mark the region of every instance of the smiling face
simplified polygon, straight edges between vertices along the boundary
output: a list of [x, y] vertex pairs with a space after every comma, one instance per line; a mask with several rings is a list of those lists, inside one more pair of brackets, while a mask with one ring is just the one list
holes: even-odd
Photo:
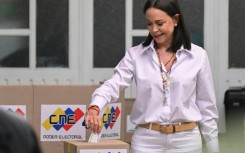
[[174, 29], [176, 24], [178, 23], [178, 19], [179, 15], [177, 14], [173, 17], [170, 16], [165, 12], [159, 9], [154, 8], [150, 8], [146, 11], [145, 18], [146, 16], [147, 28], [148, 30], [155, 41], [157, 43], [158, 47], [164, 47], [168, 48], [171, 44], [173, 36]]

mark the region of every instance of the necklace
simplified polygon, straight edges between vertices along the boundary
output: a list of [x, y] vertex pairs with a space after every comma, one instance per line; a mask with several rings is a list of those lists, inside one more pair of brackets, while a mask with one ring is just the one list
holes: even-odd
[[[165, 93], [169, 85], [170, 81], [170, 77], [168, 73], [170, 71], [165, 72], [163, 69], [163, 66], [160, 58], [160, 54], [158, 50], [157, 52], [158, 60], [159, 64], [159, 68], [160, 70], [161, 76], [163, 83], [163, 92], [164, 96], [163, 100], [163, 104], [166, 105], [167, 103], [166, 93]], [[163, 65], [165, 66], [170, 62], [173, 57], [175, 57], [175, 52], [172, 57], [166, 62], [167, 63]]]
[[[168, 64], [172, 59], [175, 55], [174, 53], [171, 58], [163, 65], [165, 66], [169, 65]], [[160, 59], [160, 53], [158, 51], [158, 55]]]

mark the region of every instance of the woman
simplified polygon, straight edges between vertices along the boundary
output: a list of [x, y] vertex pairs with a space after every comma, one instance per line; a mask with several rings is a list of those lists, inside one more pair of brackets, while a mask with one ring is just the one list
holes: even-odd
[[129, 49], [124, 57], [115, 68], [114, 75], [95, 91], [93, 95], [91, 105], [88, 109], [86, 119], [87, 127], [91, 127], [92, 131], [100, 134], [101, 126], [101, 122], [98, 116], [100, 110], [109, 102], [116, 101], [119, 96], [120, 91], [131, 85], [132, 78], [135, 78], [137, 89], [136, 99], [131, 112], [131, 122], [138, 125], [133, 135], [131, 143], [131, 149], [132, 153], [202, 153], [202, 141], [199, 127], [210, 153], [219, 152], [217, 120], [218, 116], [211, 72], [207, 53], [201, 47], [191, 44], [189, 36], [185, 26], [183, 16], [179, 7], [177, 0], [147, 0], [144, 9], [149, 34], [145, 42]]

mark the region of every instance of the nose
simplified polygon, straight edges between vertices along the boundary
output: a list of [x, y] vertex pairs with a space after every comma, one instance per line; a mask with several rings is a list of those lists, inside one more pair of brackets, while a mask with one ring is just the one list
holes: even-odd
[[156, 32], [160, 29], [158, 27], [154, 25], [152, 28], [153, 33], [154, 32]]

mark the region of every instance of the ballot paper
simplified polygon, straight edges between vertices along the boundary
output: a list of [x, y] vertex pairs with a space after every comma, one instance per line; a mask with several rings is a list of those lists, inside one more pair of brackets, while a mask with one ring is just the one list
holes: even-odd
[[95, 133], [91, 133], [90, 137], [89, 138], [88, 142], [93, 142], [91, 143], [99, 142], [101, 137], [101, 133], [99, 134]]

